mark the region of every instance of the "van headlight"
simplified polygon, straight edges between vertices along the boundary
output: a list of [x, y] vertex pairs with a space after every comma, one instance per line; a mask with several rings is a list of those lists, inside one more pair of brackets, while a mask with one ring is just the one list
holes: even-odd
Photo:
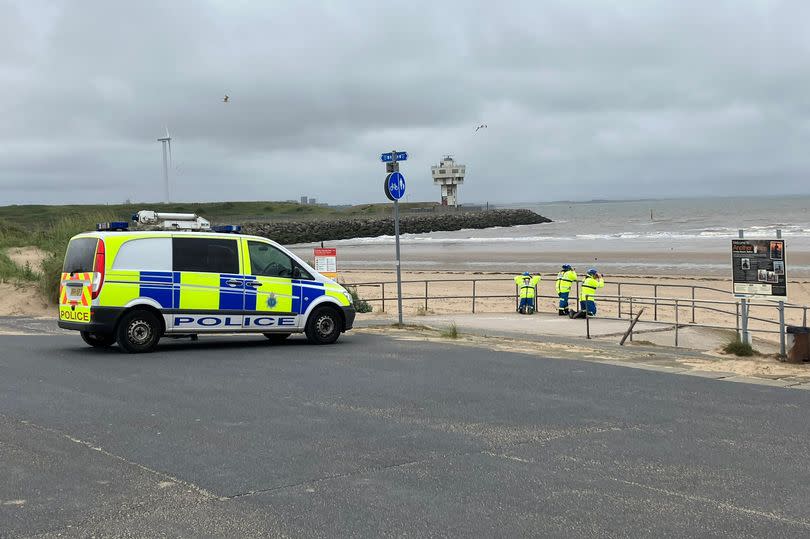
[[351, 294], [347, 291], [345, 290], [344, 289], [343, 294], [347, 300], [349, 305], [352, 305], [353, 303], [353, 298]]

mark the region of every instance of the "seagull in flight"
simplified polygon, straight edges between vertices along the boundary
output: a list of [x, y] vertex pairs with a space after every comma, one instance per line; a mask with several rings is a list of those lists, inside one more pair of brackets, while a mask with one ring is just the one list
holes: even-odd
[[486, 124], [482, 124], [478, 126], [477, 126], [475, 130], [475, 132], [483, 128], [487, 128], [488, 126]]
[[228, 103], [229, 101], [229, 95], [225, 94], [227, 95], [224, 95], [223, 100], [224, 103]]

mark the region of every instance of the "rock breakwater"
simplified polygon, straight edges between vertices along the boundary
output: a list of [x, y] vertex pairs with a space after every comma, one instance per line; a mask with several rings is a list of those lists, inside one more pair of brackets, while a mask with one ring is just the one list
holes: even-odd
[[[374, 237], [394, 234], [394, 219], [390, 218], [370, 218], [328, 219], [316, 221], [290, 221], [256, 222], [246, 224], [243, 228], [243, 233], [266, 237], [283, 244], [305, 243], [365, 237]], [[475, 212], [446, 213], [426, 215], [400, 215], [400, 233], [424, 233], [440, 231], [449, 231], [546, 223], [552, 220], [528, 210], [517, 209], [513, 210], [494, 210]]]

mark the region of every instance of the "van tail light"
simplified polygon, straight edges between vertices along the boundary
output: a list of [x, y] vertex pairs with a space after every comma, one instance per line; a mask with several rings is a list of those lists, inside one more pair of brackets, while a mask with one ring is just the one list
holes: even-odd
[[100, 293], [104, 281], [105, 273], [105, 245], [103, 240], [99, 239], [97, 245], [95, 257], [93, 278], [92, 285], [92, 299], [96, 299]]

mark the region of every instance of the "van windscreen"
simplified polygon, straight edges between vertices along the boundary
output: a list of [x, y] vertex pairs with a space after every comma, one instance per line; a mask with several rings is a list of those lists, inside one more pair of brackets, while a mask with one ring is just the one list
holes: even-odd
[[70, 241], [65, 257], [63, 268], [63, 273], [82, 273], [94, 271], [95, 255], [97, 244], [97, 238], [79, 238]]

